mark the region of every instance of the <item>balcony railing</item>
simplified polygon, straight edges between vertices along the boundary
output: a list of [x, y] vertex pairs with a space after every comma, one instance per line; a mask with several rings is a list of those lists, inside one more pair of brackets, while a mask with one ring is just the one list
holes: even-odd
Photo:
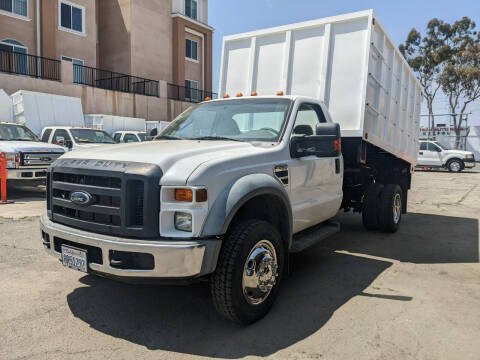
[[196, 103], [203, 101], [207, 98], [216, 99], [219, 95], [216, 93], [198, 89], [185, 87], [173, 84], [167, 84], [167, 96], [169, 99], [182, 101]]
[[157, 81], [138, 77], [120, 73], [90, 67], [86, 66], [73, 64], [73, 79], [74, 83], [84, 85], [110, 90], [143, 95], [159, 97], [159, 82]]
[[2, 50], [0, 50], [0, 72], [22, 75], [38, 78], [57, 81], [61, 81], [61, 65], [60, 61], [43, 57]]

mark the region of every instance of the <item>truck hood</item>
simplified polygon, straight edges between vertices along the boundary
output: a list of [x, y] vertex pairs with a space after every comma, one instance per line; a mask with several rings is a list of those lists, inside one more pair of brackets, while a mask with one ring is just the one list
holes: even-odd
[[0, 148], [2, 152], [14, 153], [15, 152], [27, 152], [31, 151], [52, 152], [64, 152], [64, 149], [60, 146], [41, 142], [29, 141], [0, 141]]
[[162, 169], [163, 175], [161, 183], [167, 185], [185, 185], [191, 173], [199, 166], [204, 163], [213, 159], [231, 155], [237, 155], [240, 153], [255, 153], [259, 151], [259, 147], [249, 143], [229, 141], [165, 140], [135, 143], [119, 144], [113, 147], [98, 147], [88, 148], [70, 152], [63, 156], [62, 159], [81, 159], [136, 162], [148, 163], [157, 165]]

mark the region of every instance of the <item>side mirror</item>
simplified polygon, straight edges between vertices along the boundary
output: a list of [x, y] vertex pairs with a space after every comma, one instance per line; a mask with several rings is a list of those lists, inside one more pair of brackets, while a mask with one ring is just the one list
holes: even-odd
[[316, 135], [306, 136], [296, 136], [292, 137], [290, 146], [291, 158], [299, 158], [314, 155], [318, 157], [336, 157], [340, 155], [341, 151], [341, 137], [339, 124], [334, 123], [323, 123], [316, 126]]
[[65, 141], [64, 137], [58, 136], [60, 137], [56, 137], [56, 144], [61, 146], [65, 146]]
[[66, 140], [65, 142], [65, 146], [70, 150], [73, 148], [73, 144], [72, 140]]

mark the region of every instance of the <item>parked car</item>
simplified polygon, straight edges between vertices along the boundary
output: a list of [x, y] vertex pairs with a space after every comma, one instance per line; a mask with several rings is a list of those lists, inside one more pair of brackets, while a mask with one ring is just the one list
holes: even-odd
[[466, 168], [470, 169], [475, 167], [475, 158], [473, 153], [469, 151], [458, 150], [450, 149], [445, 145], [435, 141], [423, 140], [420, 143], [417, 162], [417, 166], [421, 167], [438, 168], [445, 168], [452, 172], [460, 172]]
[[137, 131], [118, 131], [113, 134], [113, 138], [117, 144], [118, 143], [125, 142], [125, 143], [146, 141], [147, 134], [145, 132]]
[[[411, 181], [411, 169], [416, 163], [422, 90], [412, 71], [371, 10], [225, 38], [220, 99], [194, 105], [180, 115], [152, 141], [68, 153], [53, 165], [47, 192], [47, 213], [40, 221], [43, 242], [48, 253], [74, 269], [120, 280], [177, 283], [209, 281], [215, 309], [227, 319], [245, 324], [251, 323], [263, 317], [273, 305], [287, 271], [289, 254], [301, 251], [338, 232], [340, 224], [332, 220], [340, 209], [360, 213], [367, 229], [393, 233], [398, 230], [405, 212]], [[395, 92], [384, 91], [387, 82], [382, 74], [397, 83]], [[276, 95], [271, 91], [278, 86], [284, 86]], [[402, 115], [402, 121], [396, 121], [395, 114]], [[398, 91], [402, 93], [402, 101], [397, 101]], [[302, 95], [285, 95], [297, 91]], [[387, 68], [382, 61], [391, 62]], [[260, 97], [258, 91], [268, 94]]]
[[95, 147], [107, 144], [115, 144], [114, 139], [107, 133], [101, 130], [83, 127], [74, 127], [63, 126], [59, 127], [47, 127], [42, 130], [41, 136], [41, 140], [46, 143], [59, 145], [70, 150], [84, 149], [90, 147]]
[[7, 183], [15, 183], [23, 185], [37, 185], [45, 183], [47, 172], [47, 168], [65, 152], [62, 147], [55, 145], [45, 144], [40, 141], [33, 132], [24, 125], [6, 122], [0, 122], [0, 152], [6, 152]]

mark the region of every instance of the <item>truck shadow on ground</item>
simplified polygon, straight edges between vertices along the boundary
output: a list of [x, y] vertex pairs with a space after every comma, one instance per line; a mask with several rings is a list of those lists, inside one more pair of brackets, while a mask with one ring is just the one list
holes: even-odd
[[[326, 242], [291, 258], [292, 273], [284, 282], [276, 304], [270, 313], [262, 320], [248, 327], [244, 327], [224, 321], [215, 313], [206, 284], [199, 284], [186, 287], [132, 286], [92, 276], [84, 276], [80, 281], [87, 286], [76, 288], [68, 297], [68, 304], [73, 314], [95, 329], [111, 336], [123, 339], [150, 348], [203, 356], [230, 358], [239, 358], [250, 355], [267, 356], [292, 345], [318, 331], [342, 305], [355, 296], [377, 297], [391, 301], [408, 301], [412, 299], [408, 295], [370, 294], [364, 291], [380, 274], [391, 266], [393, 262], [366, 257], [358, 254], [372, 255], [404, 261], [427, 263], [446, 262], [478, 262], [478, 220], [419, 214], [410, 214], [399, 233], [388, 236], [384, 234], [364, 231], [358, 216], [339, 215], [344, 223], [343, 231]], [[338, 249], [359, 253], [354, 255], [334, 252]], [[428, 235], [433, 233], [441, 235], [437, 236]]]

